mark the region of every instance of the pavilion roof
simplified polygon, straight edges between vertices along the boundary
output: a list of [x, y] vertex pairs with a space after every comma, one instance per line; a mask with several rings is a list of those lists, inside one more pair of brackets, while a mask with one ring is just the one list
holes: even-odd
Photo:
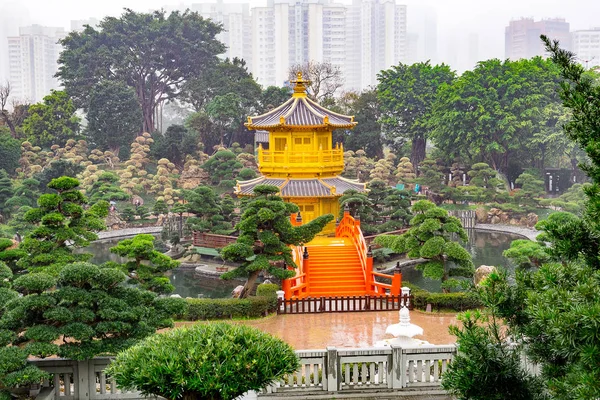
[[354, 120], [354, 116], [348, 116], [336, 113], [321, 106], [306, 96], [306, 84], [308, 81], [302, 79], [302, 74], [298, 72], [298, 79], [292, 82], [296, 84], [294, 88], [294, 93], [292, 97], [278, 107], [264, 114], [258, 116], [248, 117], [248, 122], [244, 125], [251, 130], [267, 130], [275, 128], [328, 128], [332, 129], [347, 128], [351, 129], [357, 124]]
[[280, 190], [281, 197], [333, 197], [340, 196], [346, 191], [352, 189], [362, 192], [366, 192], [365, 184], [340, 177], [318, 178], [271, 178], [262, 176], [252, 180], [246, 181], [239, 181], [236, 186], [236, 194], [250, 196], [254, 194], [254, 188], [258, 185], [272, 185], [277, 186]]

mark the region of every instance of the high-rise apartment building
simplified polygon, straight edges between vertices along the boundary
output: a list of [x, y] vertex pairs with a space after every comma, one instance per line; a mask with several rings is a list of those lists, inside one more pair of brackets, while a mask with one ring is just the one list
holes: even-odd
[[27, 27], [19, 28], [19, 36], [8, 37], [9, 80], [13, 89], [13, 97], [24, 101], [39, 102], [53, 89], [59, 89], [59, 82], [54, 76], [58, 69], [57, 61], [61, 50], [58, 40], [66, 36], [64, 28], [48, 27], [34, 25]]
[[550, 19], [546, 19], [539, 21], [535, 21], [531, 18], [522, 18], [522, 19], [510, 21], [509, 25], [505, 29], [505, 57], [514, 60], [539, 56], [543, 56], [545, 52], [543, 44], [540, 39], [540, 35], [544, 34], [553, 40], [559, 40], [563, 48], [570, 49], [570, 24], [564, 19], [560, 18]]
[[86, 25], [88, 25], [95, 28], [97, 27], [100, 21], [96, 18], [88, 18], [90, 19], [76, 20], [71, 20], [71, 31], [73, 31], [82, 32], [85, 28]]
[[409, 58], [409, 44], [407, 30], [407, 15], [406, 6], [396, 4], [395, 0], [355, 0], [349, 7], [347, 23], [347, 50], [348, 62], [345, 87], [358, 90], [377, 84], [377, 75], [382, 69], [386, 69], [400, 62], [407, 62]]
[[572, 50], [576, 55], [580, 63], [587, 68], [591, 68], [600, 67], [600, 27], [587, 30], [580, 30], [572, 32], [571, 42]]
[[240, 58], [245, 60], [249, 69], [252, 64], [252, 22], [248, 3], [223, 3], [223, 0], [217, 0], [217, 3], [200, 3], [192, 4], [191, 10], [197, 12], [202, 16], [222, 25], [224, 30], [217, 37], [226, 47], [226, 52], [221, 56], [224, 58]]

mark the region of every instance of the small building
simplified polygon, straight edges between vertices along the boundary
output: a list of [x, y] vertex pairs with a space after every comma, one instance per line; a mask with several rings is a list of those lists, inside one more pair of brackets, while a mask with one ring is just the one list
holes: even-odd
[[[344, 152], [342, 144], [332, 142], [332, 131], [336, 129], [351, 129], [357, 124], [352, 116], [341, 115], [322, 107], [317, 103], [308, 98], [306, 91], [306, 81], [299, 72], [296, 80], [291, 82], [295, 85], [292, 97], [280, 106], [262, 115], [250, 117], [245, 125], [249, 130], [268, 131], [268, 149], [259, 142], [257, 152], [257, 160], [261, 176], [253, 180], [237, 182], [235, 193], [239, 196], [251, 196], [255, 186], [265, 184], [275, 185], [280, 188], [280, 197], [299, 206], [304, 223], [319, 216], [331, 213], [337, 216], [339, 212], [339, 199], [345, 191], [352, 189], [362, 192], [366, 191], [365, 184], [339, 177], [344, 167]], [[333, 222], [322, 233], [331, 233], [336, 229]]]

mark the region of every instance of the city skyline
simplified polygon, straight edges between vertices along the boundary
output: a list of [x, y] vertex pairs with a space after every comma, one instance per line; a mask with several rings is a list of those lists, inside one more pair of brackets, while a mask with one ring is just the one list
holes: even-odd
[[[523, 18], [532, 18], [536, 20], [563, 18], [569, 23], [571, 31], [588, 31], [600, 25], [600, 4], [585, 0], [571, 2], [567, 8], [561, 1], [506, 1], [503, 6], [489, 4], [484, 8], [474, 6], [475, 0], [460, 0], [445, 4], [429, 0], [422, 1], [408, 0], [395, 3], [407, 6], [406, 57], [399, 61], [410, 62], [431, 59], [433, 63], [445, 62], [460, 73], [473, 67], [476, 61], [492, 58], [505, 58], [505, 29], [511, 21]], [[7, 56], [7, 37], [18, 35], [18, 27], [35, 25], [64, 27], [69, 32], [74, 21], [87, 20], [91, 18], [99, 20], [110, 15], [119, 16], [124, 6], [139, 11], [148, 11], [161, 8], [168, 10], [189, 8], [199, 10], [202, 3], [215, 3], [215, 1], [202, 1], [170, 2], [166, 0], [150, 0], [142, 2], [138, 0], [107, 0], [99, 4], [82, 5], [72, 0], [61, 0], [60, 14], [48, 9], [45, 2], [38, 0], [27, 0], [23, 2], [0, 0], [0, 56]], [[267, 0], [237, 0], [223, 3], [247, 3], [250, 10], [267, 5]], [[7, 60], [0, 60], [0, 79], [5, 81], [9, 76]], [[338, 0], [330, 2], [347, 5], [360, 0]], [[246, 48], [248, 66], [252, 66], [251, 49]], [[506, 19], [500, 19], [505, 15], [511, 15]]]

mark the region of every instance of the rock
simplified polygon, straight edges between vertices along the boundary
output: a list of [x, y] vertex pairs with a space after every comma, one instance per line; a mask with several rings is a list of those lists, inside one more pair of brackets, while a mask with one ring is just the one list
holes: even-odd
[[518, 225], [518, 221], [514, 218], [512, 218], [509, 220], [509, 224], [512, 225]]
[[133, 205], [137, 205], [140, 206], [144, 204], [144, 200], [140, 196], [135, 195], [131, 197], [131, 202]]
[[105, 221], [106, 226], [110, 228], [112, 230], [116, 230], [123, 229], [128, 225], [125, 221], [120, 218], [119, 214], [115, 211], [110, 211]]
[[478, 223], [487, 223], [488, 218], [488, 214], [485, 208], [483, 207], [478, 207], [475, 211], [477, 224]]
[[500, 215], [502, 212], [503, 211], [497, 208], [491, 208], [488, 213], [488, 215], [495, 216]]
[[204, 271], [207, 266], [208, 265], [203, 264], [202, 265], [198, 265], [200, 266], [195, 267], [195, 271], [196, 273], [200, 273], [204, 272]]
[[493, 272], [497, 272], [496, 267], [492, 266], [482, 265], [480, 267], [476, 269], [474, 276], [474, 283], [476, 286], [478, 285]]
[[173, 294], [169, 296], [172, 298], [182, 298], [182, 296], [178, 294]]
[[519, 225], [523, 226], [527, 226], [528, 222], [528, 221], [527, 217], [521, 217], [519, 221]]
[[510, 218], [509, 214], [506, 212], [502, 212], [499, 216], [501, 222], [504, 223], [508, 222]]
[[529, 213], [526, 218], [527, 220], [527, 226], [530, 228], [534, 228], [537, 223], [539, 218], [537, 214], [533, 213]]
[[244, 288], [244, 286], [242, 285], [238, 285], [232, 292], [232, 297], [235, 298], [239, 298]]
[[501, 222], [500, 217], [499, 217], [496, 215], [492, 216], [492, 217], [490, 221], [491, 224], [497, 224]]
[[161, 226], [165, 223], [166, 217], [164, 214], [159, 214], [157, 218], [156, 226]]

